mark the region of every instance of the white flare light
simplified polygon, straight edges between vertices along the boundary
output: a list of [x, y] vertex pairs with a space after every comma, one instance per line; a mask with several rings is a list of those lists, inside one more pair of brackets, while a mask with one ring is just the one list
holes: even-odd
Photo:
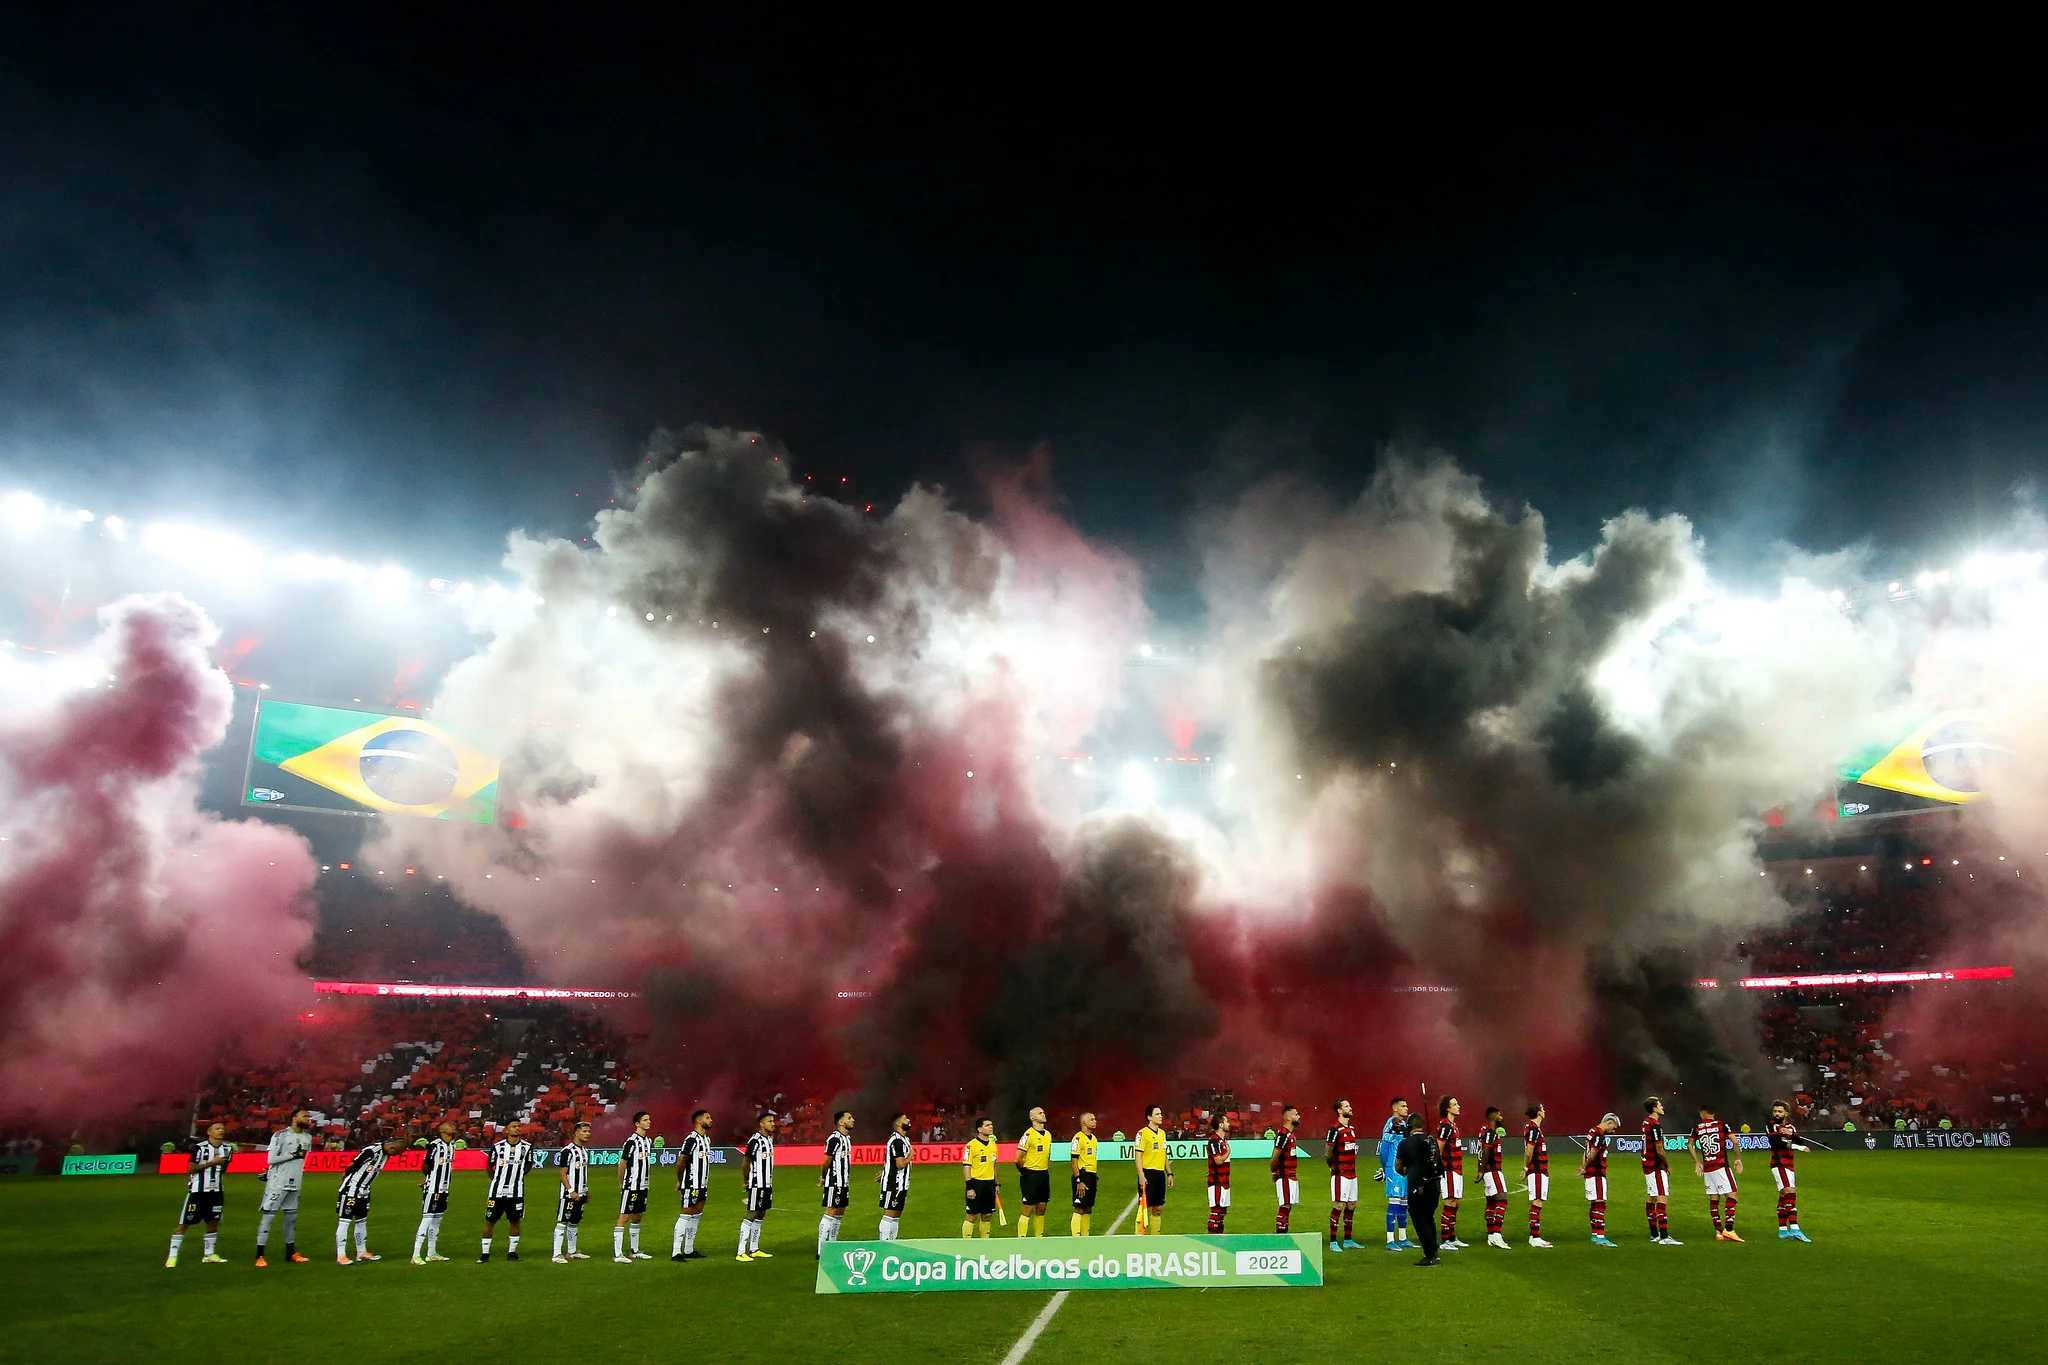
[[18, 490], [0, 498], [0, 520], [15, 530], [32, 530], [41, 525], [46, 516], [46, 507], [42, 500], [33, 494]]

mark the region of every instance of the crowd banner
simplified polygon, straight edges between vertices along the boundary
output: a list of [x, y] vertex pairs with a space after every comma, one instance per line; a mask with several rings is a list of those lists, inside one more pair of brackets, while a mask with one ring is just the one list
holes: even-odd
[[849, 1294], [960, 1291], [1301, 1287], [1323, 1285], [1323, 1240], [1317, 1232], [1281, 1234], [1123, 1236], [1050, 1239], [929, 1239], [828, 1243], [818, 1268], [814, 1291], [819, 1294]]
[[137, 1169], [137, 1158], [134, 1153], [110, 1155], [65, 1155], [60, 1174], [67, 1176], [79, 1175], [134, 1174]]

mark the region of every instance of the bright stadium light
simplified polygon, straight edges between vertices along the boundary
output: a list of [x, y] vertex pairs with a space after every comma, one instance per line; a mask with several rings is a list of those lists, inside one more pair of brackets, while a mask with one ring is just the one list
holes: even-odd
[[140, 539], [143, 547], [151, 553], [177, 564], [209, 573], [227, 576], [247, 573], [260, 557], [252, 545], [238, 536], [222, 530], [175, 523], [151, 523], [143, 529]]
[[33, 494], [23, 491], [17, 491], [0, 498], [0, 518], [15, 530], [26, 531], [36, 529], [46, 517], [46, 509], [42, 500]]
[[385, 565], [371, 572], [369, 581], [371, 590], [376, 597], [383, 600], [395, 600], [404, 598], [410, 591], [412, 584], [411, 577], [404, 568], [394, 565]]
[[1119, 793], [1124, 800], [1133, 806], [1149, 806], [1155, 803], [1157, 791], [1156, 781], [1150, 771], [1143, 765], [1134, 760], [1125, 763], [1120, 772], [1119, 781]]
[[110, 515], [103, 518], [101, 524], [108, 535], [117, 540], [126, 539], [127, 523], [125, 519], [117, 515]]

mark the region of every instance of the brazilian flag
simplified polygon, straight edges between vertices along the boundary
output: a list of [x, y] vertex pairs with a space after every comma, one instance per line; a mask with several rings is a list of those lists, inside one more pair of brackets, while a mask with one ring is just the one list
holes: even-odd
[[1982, 713], [1968, 710], [1943, 711], [1923, 721], [1896, 744], [1871, 746], [1840, 767], [1837, 775], [1845, 781], [1945, 804], [1962, 804], [1983, 800], [2000, 767], [2014, 753], [1993, 731]]
[[495, 822], [500, 762], [424, 719], [343, 708], [264, 700], [258, 703], [244, 803], [365, 815], [376, 813], [480, 823]]

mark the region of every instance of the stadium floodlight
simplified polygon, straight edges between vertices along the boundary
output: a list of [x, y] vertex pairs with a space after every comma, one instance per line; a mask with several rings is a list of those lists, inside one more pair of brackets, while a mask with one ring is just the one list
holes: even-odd
[[411, 591], [412, 582], [410, 574], [400, 566], [387, 564], [373, 571], [369, 579], [371, 591], [378, 599], [389, 600], [402, 599]]
[[101, 524], [106, 533], [117, 541], [126, 539], [127, 523], [125, 519], [117, 515], [108, 515], [102, 519]]
[[23, 491], [15, 491], [0, 499], [0, 520], [4, 520], [11, 528], [20, 531], [29, 531], [39, 527], [47, 515], [47, 510], [42, 500], [34, 494]]
[[1119, 782], [1119, 793], [1125, 801], [1135, 806], [1149, 806], [1155, 803], [1157, 791], [1155, 778], [1143, 764], [1133, 760], [1125, 763], [1120, 771]]
[[322, 555], [299, 551], [287, 557], [282, 566], [285, 571], [295, 576], [307, 579], [361, 583], [368, 579], [370, 573], [364, 566], [330, 555]]
[[143, 547], [151, 553], [177, 564], [211, 574], [226, 576], [245, 575], [260, 557], [254, 546], [230, 532], [178, 523], [157, 522], [144, 527], [140, 538]]

